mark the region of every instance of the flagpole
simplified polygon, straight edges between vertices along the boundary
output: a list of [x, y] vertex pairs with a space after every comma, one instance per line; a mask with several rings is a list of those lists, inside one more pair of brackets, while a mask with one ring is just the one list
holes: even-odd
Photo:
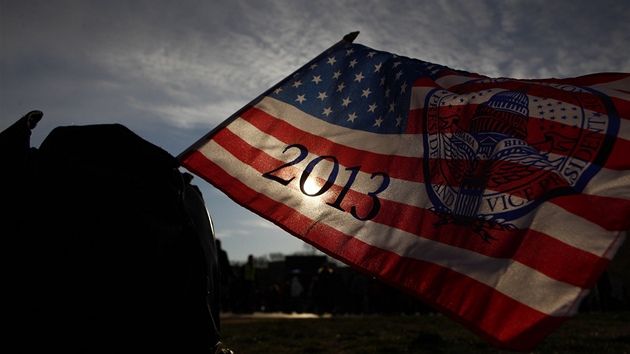
[[239, 117], [248, 109], [252, 107], [277, 88], [285, 83], [285, 81], [289, 79], [298, 72], [311, 65], [313, 62], [318, 61], [321, 56], [324, 55], [338, 46], [351, 43], [356, 39], [359, 34], [359, 31], [355, 31], [344, 36], [343, 39], [321, 53], [291, 74], [287, 76], [279, 82], [268, 89], [233, 114], [202, 137], [177, 156], [177, 159], [180, 166], [185, 159], [193, 152], [197, 150], [210, 139], [219, 130], [226, 126]]

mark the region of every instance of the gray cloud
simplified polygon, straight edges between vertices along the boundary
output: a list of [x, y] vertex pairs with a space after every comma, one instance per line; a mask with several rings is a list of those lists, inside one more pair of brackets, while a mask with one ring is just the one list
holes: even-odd
[[[66, 123], [98, 121], [109, 116], [114, 120], [129, 121], [155, 119], [183, 129], [205, 129], [217, 123], [349, 32], [355, 30], [363, 31], [357, 42], [380, 49], [487, 75], [528, 78], [573, 76], [599, 71], [629, 71], [630, 65], [626, 49], [630, 39], [630, 25], [623, 17], [630, 6], [614, 1], [545, 2], [541, 1], [445, 1], [405, 2], [343, 1], [320, 3], [301, 1], [170, 2], [166, 1], [111, 2], [87, 1], [46, 2], [28, 1], [3, 3], [2, 70], [3, 81], [17, 84], [3, 84], [3, 101], [14, 103], [22, 111], [37, 98], [57, 110], [71, 111]], [[13, 111], [4, 103], [1, 112], [3, 118]]]

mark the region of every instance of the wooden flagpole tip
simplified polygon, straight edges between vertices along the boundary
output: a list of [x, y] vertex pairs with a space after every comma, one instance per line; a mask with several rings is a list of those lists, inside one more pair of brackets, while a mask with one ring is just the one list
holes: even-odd
[[343, 40], [350, 43], [354, 43], [352, 42], [356, 39], [360, 32], [358, 31], [354, 31], [356, 32], [352, 32], [343, 37]]

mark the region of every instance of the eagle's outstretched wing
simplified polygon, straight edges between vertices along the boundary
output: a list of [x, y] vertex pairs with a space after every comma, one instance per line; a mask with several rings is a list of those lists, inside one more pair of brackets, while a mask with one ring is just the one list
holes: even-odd
[[538, 153], [534, 148], [517, 152], [513, 152], [493, 162], [488, 170], [489, 179], [486, 187], [491, 188], [525, 178], [537, 173], [545, 173], [548, 171], [556, 171], [561, 160], [550, 161], [547, 155]]

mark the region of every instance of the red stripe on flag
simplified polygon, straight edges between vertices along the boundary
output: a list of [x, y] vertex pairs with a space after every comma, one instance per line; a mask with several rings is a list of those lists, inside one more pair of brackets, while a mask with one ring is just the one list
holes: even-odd
[[417, 80], [413, 83], [412, 87], [425, 87], [430, 89], [433, 88], [444, 88], [435, 81], [430, 79], [431, 78], [425, 77], [423, 76]]
[[562, 84], [568, 84], [578, 86], [591, 86], [614, 82], [625, 79], [630, 77], [630, 73], [598, 73], [596, 74], [590, 74], [572, 78], [558, 79], [544, 79], [539, 81], [551, 83]]
[[621, 171], [625, 171], [630, 170], [630, 158], [627, 157], [630, 151], [630, 141], [617, 137], [615, 140], [614, 145], [607, 161], [605, 162], [604, 167], [615, 170]]
[[406, 130], [405, 131], [406, 134], [413, 134], [418, 135], [423, 134], [424, 130], [423, 118], [424, 116], [424, 109], [418, 108], [419, 109], [410, 110], [408, 113]]
[[[611, 100], [617, 111], [615, 119], [619, 119], [625, 121], [630, 121], [630, 101], [616, 97], [608, 96], [608, 99]], [[618, 89], [619, 93], [630, 94], [630, 92], [627, 92], [619, 90]]]
[[[572, 213], [579, 215], [593, 223], [598, 225], [607, 230], [613, 231], [618, 230], [626, 230], [630, 229], [630, 201], [625, 199], [611, 198], [582, 194], [578, 195], [567, 195], [550, 200], [555, 204]], [[615, 210], [620, 212], [609, 212]]]

